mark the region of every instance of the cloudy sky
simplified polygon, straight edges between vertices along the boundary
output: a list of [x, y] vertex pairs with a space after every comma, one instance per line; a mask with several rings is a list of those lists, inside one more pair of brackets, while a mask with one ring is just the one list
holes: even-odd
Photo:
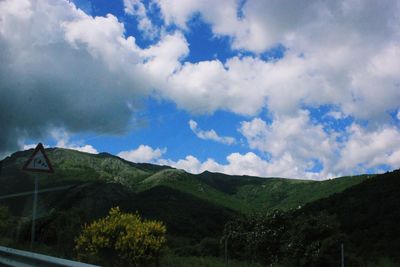
[[396, 0], [306, 0], [302, 1], [280, 0], [114, 0], [0, 0], [0, 157], [41, 142], [51, 146], [66, 147], [93, 153], [105, 151], [135, 162], [148, 162], [171, 165], [196, 174], [205, 170], [235, 174], [321, 179], [343, 175], [380, 172], [400, 168], [400, 2]]

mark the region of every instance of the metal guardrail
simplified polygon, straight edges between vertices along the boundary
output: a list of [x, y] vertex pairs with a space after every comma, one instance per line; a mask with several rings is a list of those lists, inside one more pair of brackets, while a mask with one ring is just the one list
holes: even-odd
[[21, 267], [83, 267], [99, 267], [99, 266], [68, 260], [54, 257], [36, 253], [14, 249], [6, 247], [0, 246], [0, 266]]

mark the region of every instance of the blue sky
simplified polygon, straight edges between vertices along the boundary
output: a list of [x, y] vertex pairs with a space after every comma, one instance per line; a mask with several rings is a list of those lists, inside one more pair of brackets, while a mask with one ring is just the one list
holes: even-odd
[[3, 48], [0, 56], [5, 64], [0, 68], [1, 124], [6, 126], [0, 137], [0, 154], [5, 156], [17, 150], [31, 147], [40, 141], [47, 145], [76, 149], [91, 153], [108, 152], [132, 161], [171, 165], [195, 173], [207, 170], [225, 173], [315, 179], [323, 179], [345, 175], [380, 172], [400, 168], [400, 60], [400, 34], [399, 7], [393, 0], [380, 5], [374, 1], [357, 2], [346, 0], [329, 3], [314, 1], [293, 1], [231, 0], [216, 1], [126, 0], [113, 1], [99, 0], [16, 1], [6, 0], [0, 4], [0, 44]]

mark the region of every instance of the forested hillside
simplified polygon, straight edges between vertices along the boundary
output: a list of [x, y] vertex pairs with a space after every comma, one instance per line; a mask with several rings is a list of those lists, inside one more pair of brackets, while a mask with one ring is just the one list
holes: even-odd
[[[381, 175], [365, 175], [318, 181], [296, 179], [237, 176], [206, 172], [196, 175], [166, 166], [132, 163], [106, 153], [94, 155], [66, 149], [53, 148], [45, 150], [56, 171], [53, 175], [39, 175], [39, 196], [37, 234], [39, 243], [48, 247], [50, 254], [73, 257], [74, 238], [84, 224], [105, 216], [111, 207], [119, 206], [123, 211], [141, 214], [144, 218], [160, 220], [166, 224], [169, 250], [175, 255], [198, 256], [222, 256], [222, 242], [232, 225], [242, 225], [236, 230], [240, 232], [244, 226], [248, 233], [254, 226], [254, 220], [271, 228], [286, 225], [285, 231], [279, 233], [282, 237], [277, 244], [268, 243], [272, 250], [249, 254], [246, 246], [253, 237], [233, 238], [230, 247], [232, 258], [245, 261], [251, 259], [260, 262], [282, 264], [278, 259], [290, 251], [282, 252], [282, 247], [288, 241], [308, 243], [297, 235], [296, 231], [315, 221], [318, 225], [313, 228], [317, 232], [321, 223], [328, 221], [332, 231], [322, 238], [330, 238], [334, 232], [336, 242], [346, 242], [346, 248], [351, 259], [372, 259], [386, 256], [397, 262], [400, 240], [396, 225], [400, 218], [398, 208], [400, 203], [398, 171]], [[2, 161], [0, 200], [0, 205], [7, 206], [15, 226], [7, 235], [21, 246], [29, 241], [34, 174], [24, 172], [20, 169], [33, 151], [29, 150], [15, 153]], [[283, 221], [278, 223], [270, 218], [273, 213]], [[267, 261], [266, 257], [275, 257], [276, 261]], [[311, 260], [311, 265], [319, 262]]]

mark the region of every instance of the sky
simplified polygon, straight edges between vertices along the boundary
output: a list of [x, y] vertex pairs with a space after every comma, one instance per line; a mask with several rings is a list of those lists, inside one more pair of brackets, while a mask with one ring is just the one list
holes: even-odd
[[91, 153], [107, 152], [131, 161], [170, 165], [196, 174], [206, 170], [230, 174], [309, 179], [325, 179], [339, 176], [383, 172], [400, 167], [400, 2], [395, 0], [340, 0], [336, 1], [306, 0], [293, 1], [285, 0], [114, 0], [1, 0], [0, 8], [0, 154], [2, 158], [18, 150], [31, 148], [41, 141], [47, 146], [69, 148]]

